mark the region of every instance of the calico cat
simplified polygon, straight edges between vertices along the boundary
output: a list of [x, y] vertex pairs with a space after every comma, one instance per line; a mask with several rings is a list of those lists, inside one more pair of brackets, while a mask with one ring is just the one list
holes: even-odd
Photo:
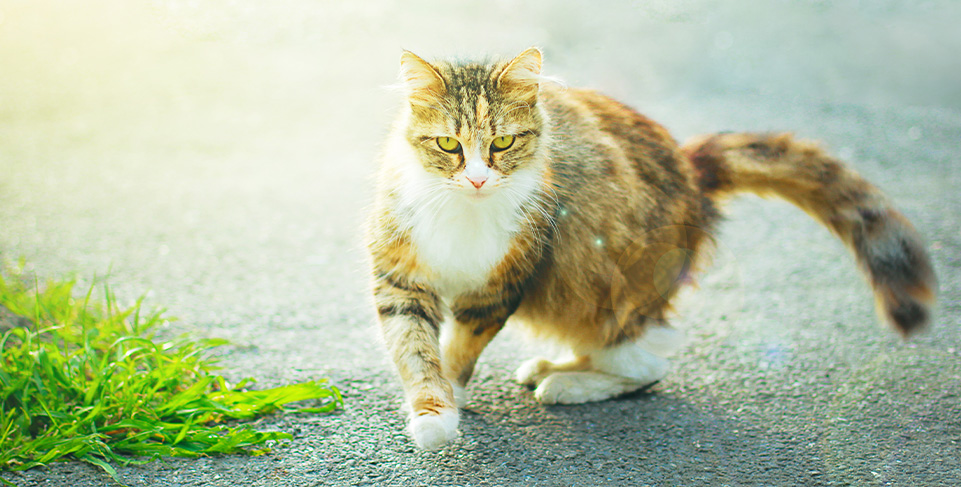
[[509, 61], [473, 63], [428, 62], [407, 51], [401, 56], [401, 80], [408, 100], [387, 139], [379, 174], [378, 195], [368, 219], [367, 240], [373, 277], [373, 295], [383, 335], [402, 382], [411, 411], [410, 430], [418, 447], [433, 450], [456, 438], [459, 402], [479, 354], [510, 318], [534, 334], [567, 346], [574, 358], [559, 363], [535, 358], [519, 367], [517, 381], [535, 387], [534, 397], [545, 404], [599, 401], [635, 390], [660, 379], [668, 370], [667, 356], [679, 344], [665, 319], [677, 290], [703, 261], [719, 218], [718, 201], [739, 191], [778, 196], [805, 210], [849, 246], [872, 284], [881, 317], [906, 336], [927, 323], [937, 284], [924, 247], [914, 228], [873, 185], [814, 145], [785, 134], [727, 133], [698, 137], [680, 147], [663, 127], [623, 105], [594, 91], [561, 87], [541, 76], [542, 52], [532, 47]]

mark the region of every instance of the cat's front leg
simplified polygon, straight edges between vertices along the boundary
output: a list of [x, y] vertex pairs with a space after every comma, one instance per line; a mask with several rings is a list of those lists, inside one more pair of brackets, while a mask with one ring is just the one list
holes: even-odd
[[451, 384], [442, 374], [439, 346], [439, 328], [442, 321], [441, 304], [438, 295], [426, 287], [410, 283], [398, 278], [389, 278], [385, 276], [375, 283], [374, 295], [381, 328], [387, 347], [399, 374], [411, 412], [410, 431], [417, 445], [421, 448], [431, 450], [439, 448], [457, 437], [458, 412]]
[[473, 373], [476, 362], [482, 351], [503, 327], [508, 317], [516, 306], [512, 304], [518, 299], [494, 299], [492, 303], [489, 298], [482, 300], [466, 300], [462, 299], [455, 303], [452, 309], [455, 319], [444, 335], [442, 347], [443, 367], [444, 375], [453, 383], [459, 406], [463, 407], [467, 400], [465, 388]]

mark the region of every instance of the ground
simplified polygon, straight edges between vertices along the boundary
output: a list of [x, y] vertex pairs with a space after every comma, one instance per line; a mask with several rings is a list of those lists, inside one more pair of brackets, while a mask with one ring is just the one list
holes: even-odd
[[[168, 331], [229, 338], [236, 344], [223, 356], [226, 376], [256, 376], [263, 386], [328, 377], [344, 391], [346, 406], [338, 415], [267, 417], [260, 425], [292, 432], [295, 440], [267, 456], [174, 460], [117, 469], [130, 486], [497, 485], [961, 485], [961, 229], [961, 161], [961, 39], [955, 2], [748, 1], [722, 7], [707, 0], [624, 2], [600, 8], [596, 2], [392, 2], [231, 1], [13, 0], [0, 6], [0, 258], [24, 258], [41, 278], [75, 273], [84, 283], [108, 274], [114, 292], [128, 301], [149, 290], [148, 301], [181, 318]], [[826, 231], [788, 204], [746, 197], [727, 206], [714, 265], [682, 297], [674, 324], [689, 336], [670, 376], [645, 392], [598, 404], [544, 407], [509, 377], [520, 361], [547, 349], [510, 331], [497, 338], [481, 359], [461, 425], [461, 438], [439, 452], [416, 451], [405, 432], [399, 386], [377, 335], [368, 294], [360, 227], [381, 142], [399, 100], [392, 90], [401, 48], [433, 56], [514, 55], [532, 44], [544, 48], [546, 72], [573, 86], [597, 87], [660, 121], [679, 138], [721, 130], [791, 130], [803, 137], [817, 139], [886, 191], [923, 234], [940, 278], [940, 299], [931, 329], [906, 343], [877, 324], [869, 291], [845, 249]], [[110, 478], [88, 464], [68, 463], [2, 476], [23, 486], [112, 486]]]

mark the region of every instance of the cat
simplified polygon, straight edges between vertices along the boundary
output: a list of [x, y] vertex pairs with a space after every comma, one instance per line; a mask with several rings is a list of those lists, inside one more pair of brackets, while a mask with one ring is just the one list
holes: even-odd
[[806, 211], [850, 247], [873, 287], [880, 315], [905, 337], [927, 325], [937, 282], [920, 236], [878, 189], [812, 143], [784, 134], [726, 133], [701, 136], [679, 146], [665, 128], [620, 103], [594, 91], [564, 87], [541, 75], [542, 53], [531, 47], [513, 59], [491, 62], [428, 62], [409, 51], [401, 54], [400, 81], [407, 98], [384, 146], [378, 177], [377, 196], [369, 214], [366, 235], [372, 273], [372, 292], [383, 338], [401, 380], [411, 412], [409, 430], [420, 449], [437, 449], [457, 437], [458, 409], [479, 354], [510, 318], [533, 334], [566, 346], [574, 358], [560, 362], [536, 358], [521, 364], [515, 379], [534, 388], [534, 398], [545, 404], [599, 401], [639, 389], [662, 378], [670, 369], [666, 357], [680, 345], [677, 334], [665, 320], [673, 298], [695, 270], [704, 265], [720, 215], [718, 204], [739, 191], [781, 197]]

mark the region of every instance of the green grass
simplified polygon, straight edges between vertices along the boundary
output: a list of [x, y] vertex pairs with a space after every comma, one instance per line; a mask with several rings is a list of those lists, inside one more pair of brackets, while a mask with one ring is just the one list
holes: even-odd
[[[292, 438], [288, 433], [258, 430], [234, 420], [246, 420], [277, 411], [318, 413], [329, 412], [343, 404], [339, 390], [322, 380], [261, 390], [247, 390], [252, 378], [233, 385], [212, 372], [217, 369], [209, 350], [227, 343], [223, 340], [181, 338], [163, 341], [154, 335], [158, 326], [169, 320], [160, 312], [145, 312], [140, 301], [128, 308], [119, 307], [105, 284], [102, 298], [92, 298], [92, 288], [79, 299], [72, 280], [49, 282], [42, 286], [26, 281], [16, 268], [0, 272], [0, 432], [0, 470], [23, 470], [63, 460], [80, 460], [99, 466], [117, 480], [114, 464], [145, 463], [164, 456], [185, 457], [234, 453], [257, 455], [269, 452], [272, 445]], [[307, 399], [312, 407], [290, 405]]]

